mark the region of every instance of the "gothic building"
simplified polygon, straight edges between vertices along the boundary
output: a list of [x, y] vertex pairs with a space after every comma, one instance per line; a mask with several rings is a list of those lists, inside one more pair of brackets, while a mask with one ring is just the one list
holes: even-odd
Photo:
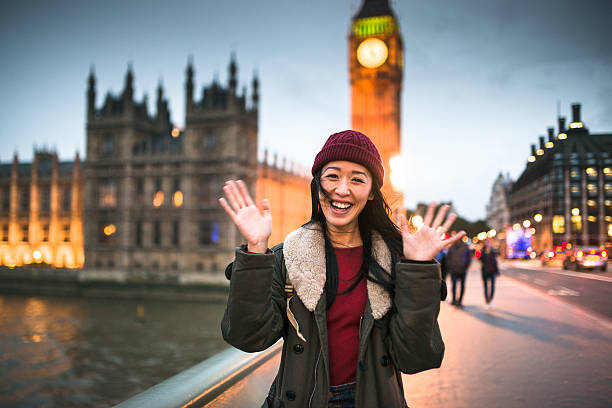
[[489, 226], [498, 232], [502, 232], [510, 223], [509, 195], [513, 184], [509, 174], [504, 175], [500, 172], [493, 185], [489, 202], [486, 206], [486, 221]]
[[149, 114], [146, 100], [134, 100], [134, 78], [131, 68], [127, 71], [123, 92], [116, 96], [107, 93], [101, 108], [95, 106], [95, 78], [92, 72], [89, 77], [87, 123], [87, 165], [85, 170], [84, 209], [85, 266], [92, 268], [158, 271], [220, 271], [233, 255], [233, 250], [240, 240], [236, 229], [217, 202], [224, 180], [241, 178], [254, 188], [257, 175], [258, 79], [253, 77], [251, 97], [247, 98], [245, 89], [238, 93], [237, 65], [232, 57], [229, 67], [229, 80], [226, 87], [216, 81], [202, 89], [198, 98], [194, 94], [194, 69], [192, 63], [188, 64], [185, 83], [186, 109], [185, 127], [181, 130], [172, 123], [162, 86], [157, 87], [156, 115]]
[[556, 135], [553, 128], [548, 128], [548, 138], [540, 136], [538, 146], [532, 145], [526, 168], [514, 184], [510, 193], [510, 224], [529, 225], [534, 233], [534, 248], [540, 251], [565, 242], [580, 245], [610, 246], [610, 237], [612, 233], [612, 134], [592, 134], [581, 120], [580, 104], [572, 104], [572, 121], [567, 128], [564, 117], [559, 117]]
[[0, 164], [0, 265], [12, 267], [28, 264], [46, 264], [61, 268], [80, 268], [84, 263], [82, 227], [82, 202], [81, 198], [82, 178], [80, 159], [78, 153], [73, 162], [60, 162], [56, 153], [45, 149], [35, 150], [32, 163], [19, 163], [16, 153], [12, 163]]

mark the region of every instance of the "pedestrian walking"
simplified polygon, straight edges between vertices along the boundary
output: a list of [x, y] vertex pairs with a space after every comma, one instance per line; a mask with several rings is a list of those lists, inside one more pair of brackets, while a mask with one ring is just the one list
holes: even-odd
[[421, 229], [411, 228], [404, 215], [400, 214], [397, 227], [389, 217], [391, 213], [380, 191], [384, 178], [384, 171], [379, 152], [369, 138], [360, 132], [349, 130], [331, 135], [315, 158], [312, 168], [311, 196], [312, 214], [310, 221], [286, 237], [284, 243], [268, 248], [268, 242], [272, 229], [270, 203], [264, 199], [260, 213], [243, 182], [227, 181], [220, 202], [248, 243], [236, 249], [235, 259], [225, 271], [230, 281], [228, 301], [221, 325], [224, 340], [247, 353], [264, 350], [282, 337], [284, 341], [279, 370], [262, 407], [406, 407], [401, 373], [415, 373], [440, 366], [445, 350], [437, 321], [441, 291], [440, 268], [434, 257], [443, 248], [460, 239], [464, 231], [445, 241], [440, 239], [456, 218], [455, 214], [446, 215], [450, 206], [442, 206], [435, 215], [435, 203], [429, 205]]
[[[467, 270], [471, 262], [471, 252], [467, 244], [460, 240], [457, 240], [448, 250], [445, 259], [446, 268], [450, 273], [452, 284], [452, 304], [458, 306], [462, 306], [462, 302], [464, 294]], [[457, 286], [460, 287], [458, 296], [456, 292]], [[456, 231], [453, 231], [451, 237], [456, 236]]]
[[491, 239], [485, 239], [483, 247], [481, 251], [480, 260], [482, 264], [482, 277], [484, 289], [485, 300], [487, 309], [491, 308], [491, 303], [494, 295], [495, 287], [495, 279], [499, 272], [497, 261], [497, 255], [491, 243]]

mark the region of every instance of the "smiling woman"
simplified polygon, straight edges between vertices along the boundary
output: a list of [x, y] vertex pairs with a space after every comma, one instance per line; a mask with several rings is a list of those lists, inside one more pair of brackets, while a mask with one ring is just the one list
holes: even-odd
[[243, 182], [230, 180], [226, 183], [220, 203], [248, 242], [236, 250], [235, 261], [225, 270], [230, 282], [230, 291], [221, 329], [225, 340], [241, 350], [252, 352], [266, 349], [282, 337], [284, 341], [279, 371], [263, 407], [299, 406], [304, 407], [405, 407], [401, 373], [414, 373], [440, 366], [445, 351], [437, 321], [442, 285], [439, 266], [433, 259], [438, 252], [463, 237], [463, 231], [442, 242], [441, 237], [451, 226], [457, 215], [446, 216], [449, 207], [444, 205], [434, 217], [435, 203], [430, 204], [420, 229], [412, 234], [408, 229], [405, 214], [399, 214], [399, 226], [390, 219], [391, 212], [380, 191], [384, 178], [384, 170], [378, 150], [367, 136], [357, 131], [348, 130], [331, 135], [316, 157], [312, 168], [311, 197], [312, 213], [310, 221], [287, 236], [283, 243], [269, 249], [268, 240], [272, 231], [271, 208], [266, 198], [262, 203], [262, 213], [256, 206]]

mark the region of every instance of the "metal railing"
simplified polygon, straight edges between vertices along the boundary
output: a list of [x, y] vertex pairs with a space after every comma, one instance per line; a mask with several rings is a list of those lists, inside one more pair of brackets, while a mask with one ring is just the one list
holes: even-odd
[[[138, 407], [157, 408], [189, 408], [202, 407], [214, 400], [233, 386], [279, 353], [282, 347], [282, 340], [266, 350], [258, 353], [246, 353], [234, 348], [230, 348], [178, 374], [115, 406], [117, 408], [134, 408]], [[265, 396], [267, 389], [263, 389], [261, 394]], [[264, 401], [262, 399], [257, 405]]]

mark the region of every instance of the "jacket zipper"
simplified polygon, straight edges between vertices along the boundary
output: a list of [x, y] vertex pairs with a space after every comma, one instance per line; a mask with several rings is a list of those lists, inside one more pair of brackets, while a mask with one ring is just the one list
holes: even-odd
[[314, 382], [314, 386], [310, 396], [309, 401], [308, 407], [310, 408], [311, 407], [312, 399], [314, 395], [316, 388], [317, 372], [318, 366], [322, 351], [322, 348], [321, 348], [319, 353], [315, 367]]

